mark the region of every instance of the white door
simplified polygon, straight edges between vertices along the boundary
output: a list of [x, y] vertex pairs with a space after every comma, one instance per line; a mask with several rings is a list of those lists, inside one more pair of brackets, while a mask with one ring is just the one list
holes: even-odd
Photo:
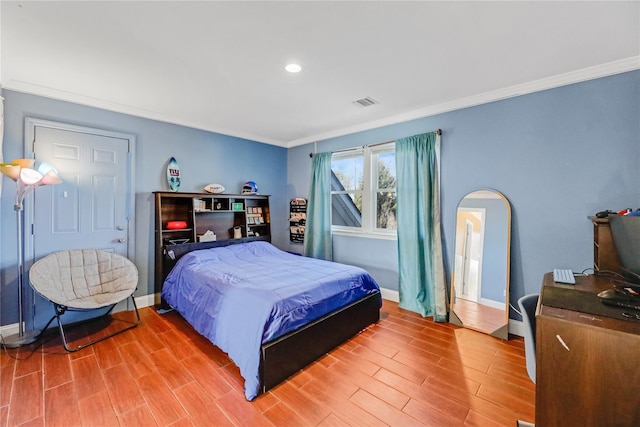
[[473, 291], [470, 287], [470, 276], [471, 256], [471, 252], [473, 237], [473, 224], [468, 220], [466, 220], [465, 227], [465, 231], [463, 241], [463, 249], [462, 294], [463, 299], [472, 300], [476, 299], [472, 295]]
[[54, 251], [87, 248], [103, 249], [129, 257], [134, 254], [130, 239], [132, 235], [131, 155], [133, 148], [133, 136], [31, 119], [27, 119], [27, 135], [33, 138], [33, 152], [37, 165], [45, 161], [56, 167], [63, 182], [59, 185], [38, 187], [35, 191], [32, 212], [27, 217], [33, 218], [32, 235], [33, 251], [26, 251], [36, 260]]

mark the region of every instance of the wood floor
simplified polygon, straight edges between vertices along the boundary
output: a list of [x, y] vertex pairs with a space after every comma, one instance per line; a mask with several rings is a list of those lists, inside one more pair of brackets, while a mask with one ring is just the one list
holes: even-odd
[[466, 327], [480, 331], [491, 333], [503, 327], [507, 321], [507, 314], [505, 310], [498, 309], [485, 305], [460, 298], [457, 298], [453, 309], [455, 313]]
[[36, 346], [0, 351], [0, 426], [329, 426], [411, 426], [515, 426], [517, 419], [532, 421], [534, 417], [534, 387], [526, 373], [522, 338], [505, 341], [449, 324], [440, 324], [398, 308], [396, 303], [384, 301], [380, 322], [342, 345], [269, 392], [250, 402], [245, 401], [239, 372], [226, 355], [200, 336], [176, 313], [158, 315], [152, 307], [141, 309], [142, 323], [139, 327], [73, 354], [65, 353], [57, 334], [46, 338]]

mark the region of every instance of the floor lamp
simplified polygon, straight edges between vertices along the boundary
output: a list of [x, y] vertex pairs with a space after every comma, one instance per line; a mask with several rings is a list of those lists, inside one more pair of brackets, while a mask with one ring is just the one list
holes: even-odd
[[2, 173], [12, 179], [16, 184], [16, 200], [14, 208], [17, 216], [17, 244], [18, 266], [18, 292], [19, 308], [18, 333], [4, 338], [3, 345], [8, 348], [15, 348], [35, 342], [42, 331], [25, 331], [23, 319], [23, 266], [24, 262], [23, 243], [23, 202], [26, 196], [38, 186], [47, 185], [54, 185], [62, 182], [58, 175], [56, 170], [50, 164], [43, 162], [36, 171], [33, 167], [36, 161], [33, 159], [17, 159], [9, 163], [4, 163], [0, 164], [0, 169]]

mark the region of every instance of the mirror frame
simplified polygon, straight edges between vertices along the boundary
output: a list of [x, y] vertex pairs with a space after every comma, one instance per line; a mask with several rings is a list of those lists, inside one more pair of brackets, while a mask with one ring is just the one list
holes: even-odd
[[[472, 191], [464, 195], [460, 200], [456, 208], [455, 234], [453, 265], [451, 275], [449, 317], [449, 322], [453, 324], [488, 334], [501, 339], [508, 340], [509, 315], [510, 299], [510, 262], [511, 240], [511, 206], [509, 200], [500, 192], [496, 190], [485, 188], [481, 188]], [[457, 245], [456, 245], [458, 229], [458, 214], [461, 204], [466, 197], [478, 191], [484, 191], [493, 193], [504, 201], [506, 207], [507, 221], [506, 237], [507, 237], [505, 268], [506, 266], [505, 295], [505, 313], [504, 324], [491, 330], [479, 328], [469, 324], [465, 324], [454, 311], [456, 297], [454, 288], [455, 278]]]

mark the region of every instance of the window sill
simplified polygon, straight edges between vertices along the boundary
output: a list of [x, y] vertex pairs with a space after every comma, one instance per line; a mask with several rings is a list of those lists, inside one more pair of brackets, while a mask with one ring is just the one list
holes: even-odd
[[332, 235], [345, 236], [349, 237], [362, 238], [376, 239], [385, 240], [397, 240], [397, 234], [395, 233], [366, 232], [359, 231], [337, 230], [332, 230]]

